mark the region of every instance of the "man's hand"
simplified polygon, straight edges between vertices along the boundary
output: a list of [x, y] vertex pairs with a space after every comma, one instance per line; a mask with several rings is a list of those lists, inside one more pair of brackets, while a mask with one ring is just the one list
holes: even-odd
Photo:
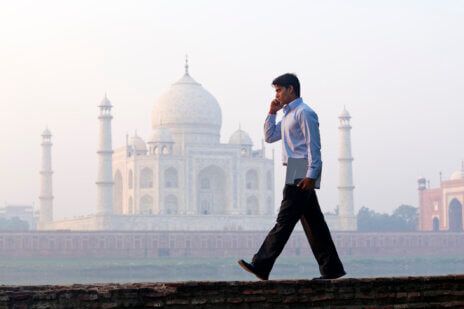
[[279, 110], [283, 108], [283, 105], [277, 100], [275, 99], [271, 102], [270, 107], [269, 114], [276, 114]]
[[310, 178], [304, 178], [299, 182], [297, 186], [301, 189], [306, 191], [307, 190], [314, 189], [315, 187], [315, 180]]

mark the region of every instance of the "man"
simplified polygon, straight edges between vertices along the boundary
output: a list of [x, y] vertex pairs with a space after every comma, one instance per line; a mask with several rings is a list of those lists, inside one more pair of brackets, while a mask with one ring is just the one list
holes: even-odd
[[[288, 158], [306, 158], [308, 162], [306, 177], [293, 184], [286, 184], [283, 193], [283, 198], [275, 226], [268, 234], [259, 250], [254, 256], [251, 264], [243, 260], [238, 261], [239, 265], [247, 271], [252, 273], [260, 279], [267, 280], [275, 261], [283, 249], [291, 234], [296, 223], [300, 220], [311, 248], [318, 263], [321, 276], [314, 279], [338, 279], [346, 274], [339, 258], [329, 230], [322, 213], [314, 189], [319, 189], [321, 176], [322, 165], [320, 147], [321, 149], [318, 119], [317, 115], [309, 106], [305, 104], [300, 96], [300, 84], [296, 75], [287, 73], [274, 79], [272, 84], [275, 89], [275, 99], [271, 102], [269, 113], [265, 121], [264, 128], [265, 139], [269, 144], [282, 139], [283, 155], [282, 153], [283, 164], [286, 165]], [[276, 124], [276, 114], [282, 108], [284, 114], [281, 121]]]

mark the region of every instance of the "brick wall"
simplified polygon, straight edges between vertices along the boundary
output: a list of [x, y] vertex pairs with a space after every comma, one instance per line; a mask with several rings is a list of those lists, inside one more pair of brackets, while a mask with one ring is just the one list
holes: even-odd
[[[253, 253], [261, 244], [268, 231], [258, 232], [229, 231], [191, 232], [136, 231], [130, 232], [104, 231], [100, 232], [42, 231], [30, 231], [28, 232], [0, 232], [0, 256], [15, 257], [77, 257], [81, 256], [90, 257], [154, 257], [161, 256], [184, 257], [220, 257], [245, 256]], [[464, 255], [464, 233], [377, 233], [335, 232], [332, 235], [339, 253], [345, 256], [424, 256], [443, 255], [443, 251], [448, 255]], [[284, 255], [295, 256], [311, 254], [304, 232], [296, 231], [292, 235], [284, 250]]]
[[296, 308], [424, 308], [428, 307], [439, 308], [464, 308], [464, 275], [457, 276], [357, 279], [342, 279], [322, 282], [305, 280], [305, 281], [203, 282], [157, 283], [76, 285], [66, 286], [0, 286], [0, 308], [145, 308]]

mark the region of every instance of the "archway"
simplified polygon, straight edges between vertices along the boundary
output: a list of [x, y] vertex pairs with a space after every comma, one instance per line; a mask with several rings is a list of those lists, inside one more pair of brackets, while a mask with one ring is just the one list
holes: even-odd
[[246, 188], [248, 189], [255, 190], [259, 189], [259, 187], [258, 174], [256, 170], [252, 169], [250, 170], [248, 170], [246, 174]]
[[173, 195], [170, 195], [165, 198], [165, 206], [164, 204], [165, 210], [165, 214], [169, 214], [173, 215], [178, 214], [178, 204], [177, 197]]
[[266, 176], [267, 191], [268, 190], [272, 190], [273, 188], [273, 179], [271, 171], [267, 171]]
[[434, 232], [438, 232], [439, 230], [439, 220], [436, 216], [434, 219], [433, 217], [432, 227], [433, 225], [433, 230]]
[[133, 174], [132, 170], [129, 170], [128, 177], [128, 187], [129, 189], [133, 189]]
[[227, 181], [227, 177], [224, 171], [217, 166], [211, 165], [201, 170], [197, 178], [197, 212], [200, 214], [225, 214], [227, 208], [229, 203], [227, 198], [228, 194]]
[[177, 188], [178, 186], [178, 174], [176, 169], [172, 167], [170, 167], [164, 171], [164, 178], [165, 188]]
[[272, 197], [269, 196], [267, 199], [266, 203], [267, 205], [267, 213], [265, 214], [270, 215], [274, 214], [274, 206]]
[[116, 214], [122, 214], [123, 210], [122, 208], [123, 202], [123, 182], [121, 172], [117, 170], [114, 177], [114, 181], [113, 202], [113, 213]]
[[140, 173], [140, 188], [152, 188], [153, 186], [153, 173], [152, 169], [146, 167], [142, 169]]
[[254, 196], [251, 196], [247, 198], [247, 203], [246, 214], [249, 215], [258, 215], [259, 213], [259, 203], [258, 199]]
[[145, 215], [154, 213], [153, 212], [153, 199], [152, 197], [148, 195], [144, 195], [140, 200], [139, 209], [139, 213]]
[[128, 204], [128, 214], [132, 214], [134, 213], [133, 208], [133, 201], [132, 197], [129, 197]]
[[449, 207], [449, 212], [448, 210], [449, 218], [449, 231], [454, 232], [462, 232], [463, 228], [462, 215], [462, 204], [456, 199], [454, 199], [450, 202]]

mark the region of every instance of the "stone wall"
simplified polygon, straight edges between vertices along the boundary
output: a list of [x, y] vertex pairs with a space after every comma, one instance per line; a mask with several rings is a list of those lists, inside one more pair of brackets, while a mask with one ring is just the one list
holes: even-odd
[[343, 279], [328, 281], [271, 281], [249, 282], [191, 282], [169, 283], [111, 284], [56, 286], [0, 286], [0, 308], [199, 308], [357, 308], [464, 308], [464, 275], [458, 276], [422, 277], [359, 279]]
[[[161, 256], [184, 257], [227, 257], [248, 256], [253, 253], [261, 244], [266, 235], [266, 231], [247, 232], [243, 231], [190, 232], [142, 231], [126, 232], [120, 231], [82, 232], [66, 231], [28, 231], [24, 232], [0, 232], [0, 256], [23, 257], [77, 257], [81, 256], [92, 257], [156, 257]], [[339, 253], [344, 256], [459, 256], [464, 255], [464, 233], [377, 233], [333, 232], [332, 236]], [[312, 255], [304, 233], [300, 231], [295, 231], [286, 246], [283, 254], [289, 256]]]

